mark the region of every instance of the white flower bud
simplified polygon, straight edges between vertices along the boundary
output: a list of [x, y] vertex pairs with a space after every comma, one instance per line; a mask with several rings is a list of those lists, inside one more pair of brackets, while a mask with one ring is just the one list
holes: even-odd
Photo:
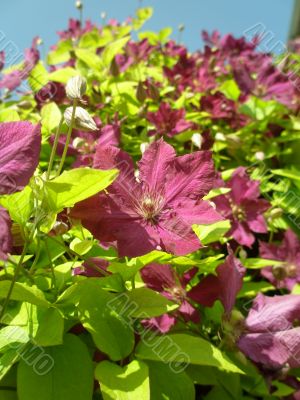
[[107, 16], [107, 13], [105, 12], [101, 12], [100, 17], [101, 15], [101, 19], [105, 20]]
[[215, 140], [220, 141], [226, 141], [226, 138], [224, 134], [220, 132], [218, 132], [217, 134], [216, 132], [215, 139]]
[[68, 97], [72, 100], [80, 100], [85, 93], [86, 92], [87, 84], [86, 79], [80, 76], [76, 76], [69, 79], [66, 86], [66, 93]]
[[263, 161], [265, 158], [265, 153], [261, 151], [259, 151], [255, 153], [255, 158], [259, 161]]
[[202, 145], [203, 141], [203, 138], [201, 134], [199, 133], [194, 133], [191, 138], [192, 143], [198, 148], [200, 149]]
[[180, 32], [184, 31], [185, 27], [185, 25], [183, 24], [179, 24], [178, 28]]
[[79, 1], [76, 1], [75, 5], [77, 9], [81, 10], [83, 7], [83, 6], [82, 2], [78, 0]]
[[[81, 107], [76, 107], [75, 115], [74, 120], [74, 128], [85, 131], [94, 131], [98, 130], [98, 129], [94, 121], [90, 115], [86, 110]], [[68, 126], [70, 126], [72, 117], [73, 107], [69, 107], [65, 110], [64, 117], [65, 121]]]

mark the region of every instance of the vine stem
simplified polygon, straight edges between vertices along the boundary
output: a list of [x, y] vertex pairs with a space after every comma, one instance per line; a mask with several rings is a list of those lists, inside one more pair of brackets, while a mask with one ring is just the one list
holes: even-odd
[[17, 280], [22, 267], [23, 262], [27, 252], [28, 245], [27, 241], [24, 245], [22, 253], [18, 263], [15, 270], [14, 276], [11, 282], [8, 293], [6, 297], [0, 313], [0, 323], [4, 315], [9, 302], [12, 294], [13, 289]]
[[68, 149], [70, 142], [71, 136], [75, 118], [75, 114], [77, 105], [77, 100], [76, 98], [73, 102], [73, 106], [71, 119], [69, 127], [67, 134], [65, 146], [63, 152], [58, 170], [56, 176], [59, 176], [62, 170], [67, 154]]
[[55, 134], [55, 137], [51, 153], [48, 167], [46, 177], [47, 180], [49, 180], [55, 157], [60, 136], [60, 132], [62, 124], [64, 120], [63, 115], [61, 118]]

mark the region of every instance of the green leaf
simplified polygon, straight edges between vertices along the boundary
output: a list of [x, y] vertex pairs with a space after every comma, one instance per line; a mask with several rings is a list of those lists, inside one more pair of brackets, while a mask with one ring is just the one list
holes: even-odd
[[31, 188], [27, 185], [22, 191], [10, 195], [2, 196], [0, 199], [0, 204], [9, 211], [10, 216], [12, 220], [18, 223], [23, 226], [27, 223], [32, 213], [33, 209], [33, 194]]
[[100, 57], [103, 63], [106, 67], [109, 67], [112, 61], [117, 54], [121, 53], [122, 50], [130, 39], [130, 36], [126, 36], [111, 43], [106, 46], [103, 51]]
[[134, 334], [129, 320], [120, 315], [114, 308], [115, 300], [118, 300], [118, 295], [114, 295], [106, 291], [99, 287], [98, 280], [89, 278], [82, 282], [78, 307], [80, 312], [79, 317], [84, 327], [90, 332], [97, 347], [103, 352], [109, 355], [110, 358], [115, 361], [123, 359], [132, 352], [134, 344]]
[[123, 305], [130, 303], [129, 312], [130, 317], [139, 318], [149, 318], [156, 317], [161, 315], [172, 311], [178, 308], [178, 304], [176, 304], [160, 294], [148, 288], [143, 287], [141, 288], [134, 289], [131, 291], [125, 293], [123, 299]]
[[90, 68], [94, 71], [100, 71], [102, 67], [102, 61], [100, 57], [93, 51], [86, 49], [77, 49], [75, 52], [76, 56], [79, 60], [83, 62]]
[[64, 320], [59, 311], [55, 308], [51, 308], [46, 310], [38, 320], [38, 326], [37, 331], [34, 337], [34, 343], [39, 346], [51, 346], [58, 345], [63, 343], [64, 325]]
[[63, 172], [60, 176], [50, 181], [45, 182], [45, 187], [47, 190], [49, 204], [52, 211], [59, 212], [63, 210], [63, 208], [69, 207], [73, 207], [75, 203], [81, 201], [98, 193], [112, 183], [118, 174], [118, 170], [99, 170], [88, 168], [78, 168]]
[[133, 23], [133, 28], [136, 30], [140, 29], [148, 19], [150, 19], [153, 14], [153, 8], [149, 7], [144, 7], [146, 8], [141, 8], [137, 9], [136, 14], [136, 18], [134, 18]]
[[61, 83], [66, 84], [70, 78], [78, 75], [78, 71], [71, 67], [64, 67], [66, 68], [62, 68], [50, 73], [49, 76], [49, 80]]
[[0, 380], [2, 380], [4, 376], [8, 373], [13, 366], [20, 358], [20, 352], [18, 348], [17, 347], [15, 348], [9, 349], [7, 352], [0, 357]]
[[[48, 307], [51, 305], [46, 299], [43, 292], [34, 286], [27, 286], [25, 283], [15, 282], [13, 290], [11, 294], [11, 300], [22, 301], [41, 306]], [[6, 298], [11, 286], [11, 281], [0, 281], [0, 298]]]
[[237, 84], [234, 80], [227, 80], [223, 82], [219, 88], [219, 92], [220, 91], [229, 99], [236, 101], [238, 100], [241, 93], [241, 92]]
[[219, 241], [230, 228], [230, 221], [228, 220], [224, 220], [208, 225], [193, 225], [192, 227], [202, 244], [206, 245], [213, 242]]
[[79, 255], [83, 255], [89, 252], [92, 248], [94, 243], [93, 241], [88, 239], [84, 240], [82, 240], [78, 238], [74, 238], [70, 244], [70, 249]]
[[7, 108], [0, 111], [0, 122], [5, 122], [9, 121], [11, 122], [16, 121], [20, 121], [20, 117], [18, 112], [16, 110], [9, 108]]
[[104, 361], [98, 364], [96, 368], [95, 375], [96, 379], [100, 382], [101, 391], [104, 400], [116, 400], [114, 399], [123, 400], [150, 400], [149, 374], [147, 365], [141, 361], [135, 360], [123, 368], [109, 361]]
[[[26, 357], [23, 356], [18, 367], [17, 380], [18, 396], [19, 400], [30, 400], [34, 399], [45, 400], [92, 400], [93, 388], [93, 365], [91, 357], [85, 344], [76, 335], [66, 334], [63, 345], [36, 349], [37, 357], [33, 359], [34, 363], [29, 363]], [[42, 355], [37, 355], [42, 351]]]
[[248, 258], [242, 261], [242, 262], [245, 267], [251, 269], [260, 269], [265, 267], [272, 266], [282, 265], [283, 263], [283, 261], [273, 260], [269, 259], [253, 258]]
[[277, 169], [275, 170], [271, 170], [271, 172], [275, 175], [277, 175], [289, 178], [295, 181], [300, 181], [300, 172], [296, 170], [281, 169]]
[[48, 53], [47, 60], [48, 64], [52, 65], [59, 64], [65, 62], [67, 62], [70, 58], [70, 53], [73, 49], [73, 44], [71, 39], [61, 41], [57, 44], [57, 48], [54, 50]]
[[179, 369], [179, 365], [184, 366], [191, 364], [213, 366], [225, 371], [244, 374], [226, 355], [225, 355], [217, 348], [215, 347], [209, 342], [199, 337], [186, 334], [168, 334], [170, 335], [158, 336], [145, 336], [136, 349], [136, 357], [146, 360], [159, 361], [166, 363], [171, 367]]
[[31, 71], [28, 78], [28, 82], [30, 87], [33, 91], [33, 92], [37, 92], [38, 91], [49, 82], [48, 73], [48, 72], [43, 63], [43, 62], [39, 61]]
[[62, 117], [61, 111], [58, 107], [55, 102], [50, 102], [43, 106], [41, 112], [41, 114], [42, 134], [49, 136], [53, 133], [54, 129], [58, 126]]
[[185, 372], [177, 371], [172, 370], [168, 365], [160, 362], [146, 361], [149, 368], [150, 384], [151, 399], [160, 400], [195, 400], [195, 390], [193, 382]]
[[204, 198], [203, 196], [203, 200], [209, 200], [215, 197], [220, 195], [225, 194], [231, 191], [231, 189], [229, 188], [214, 188], [216, 189], [212, 189]]

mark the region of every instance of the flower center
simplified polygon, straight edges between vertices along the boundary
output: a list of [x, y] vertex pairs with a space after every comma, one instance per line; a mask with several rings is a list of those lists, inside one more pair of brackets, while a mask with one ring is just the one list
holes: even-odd
[[164, 201], [163, 197], [157, 194], [146, 194], [141, 200], [136, 208], [139, 215], [145, 220], [152, 223], [157, 223], [157, 219], [162, 210], [164, 205]]
[[296, 265], [292, 263], [287, 262], [280, 265], [276, 266], [275, 265], [272, 269], [273, 276], [278, 280], [282, 280], [286, 278], [295, 278], [297, 275], [297, 267]]
[[244, 221], [246, 218], [245, 213], [242, 207], [235, 204], [231, 204], [232, 211], [234, 216], [240, 221]]

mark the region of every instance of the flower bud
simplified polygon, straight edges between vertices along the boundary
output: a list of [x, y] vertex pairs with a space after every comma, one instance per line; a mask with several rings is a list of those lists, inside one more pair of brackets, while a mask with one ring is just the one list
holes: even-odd
[[77, 9], [81, 10], [83, 7], [83, 6], [82, 2], [78, 0], [79, 1], [76, 1], [75, 5]]
[[200, 149], [202, 145], [203, 141], [203, 138], [201, 134], [199, 133], [194, 133], [191, 138], [192, 143], [198, 148]]
[[76, 76], [69, 79], [66, 86], [66, 93], [70, 100], [80, 100], [85, 93], [86, 92], [87, 84], [86, 79], [80, 76]]
[[215, 140], [220, 141], [226, 141], [226, 138], [224, 134], [220, 132], [217, 132], [215, 136]]
[[105, 20], [107, 16], [107, 13], [105, 12], [101, 12], [100, 17], [101, 15], [101, 19]]
[[179, 24], [178, 29], [180, 32], [183, 32], [185, 28], [185, 25], [183, 24]]
[[[74, 128], [85, 131], [94, 131], [98, 130], [98, 129], [94, 121], [90, 115], [86, 110], [81, 107], [76, 107], [75, 115], [74, 120]], [[68, 126], [70, 126], [72, 117], [73, 107], [69, 107], [65, 110], [64, 117], [65, 121]]]
[[255, 156], [256, 160], [261, 161], [263, 161], [265, 158], [265, 153], [261, 151], [257, 151], [259, 152], [256, 152], [254, 156]]
[[147, 93], [144, 87], [142, 82], [139, 82], [137, 88], [136, 93], [136, 97], [139, 102], [144, 103], [147, 97]]

